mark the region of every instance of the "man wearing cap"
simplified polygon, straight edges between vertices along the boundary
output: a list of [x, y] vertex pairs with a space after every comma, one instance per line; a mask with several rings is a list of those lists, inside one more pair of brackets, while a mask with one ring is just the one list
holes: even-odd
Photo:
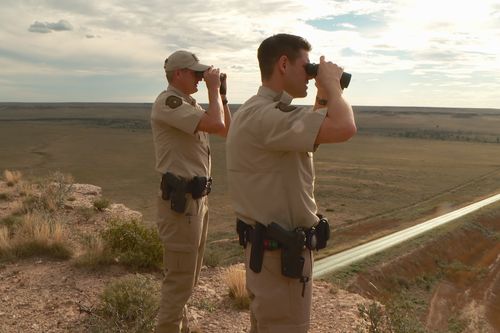
[[[156, 170], [162, 174], [161, 192], [158, 198], [158, 230], [164, 246], [164, 276], [156, 332], [165, 333], [194, 332], [193, 325], [188, 322], [186, 304], [198, 279], [201, 268], [208, 227], [208, 206], [207, 195], [210, 191], [211, 181], [210, 174], [211, 160], [208, 134], [216, 134], [225, 137], [229, 127], [231, 118], [225, 94], [220, 95], [221, 74], [218, 68], [201, 64], [195, 54], [183, 50], [172, 53], [165, 61], [164, 67], [168, 83], [168, 88], [158, 96], [152, 108], [151, 122], [156, 159]], [[206, 112], [191, 95], [198, 91], [197, 86], [201, 79], [205, 81], [208, 92], [208, 107]]]
[[258, 58], [262, 82], [257, 94], [243, 104], [235, 114], [226, 141], [228, 181], [232, 202], [237, 218], [237, 229], [241, 245], [245, 246], [246, 284], [251, 300], [250, 311], [251, 333], [303, 333], [308, 332], [311, 306], [313, 257], [311, 252], [325, 247], [330, 234], [328, 222], [317, 214], [317, 207], [314, 197], [314, 182], [313, 153], [320, 144], [347, 141], [356, 131], [352, 108], [342, 96], [340, 81], [343, 69], [321, 57], [316, 82], [317, 89], [316, 102], [313, 107], [299, 107], [290, 105], [293, 98], [306, 96], [309, 77], [304, 66], [309, 63], [310, 44], [302, 37], [286, 34], [278, 34], [265, 39], [258, 48]]

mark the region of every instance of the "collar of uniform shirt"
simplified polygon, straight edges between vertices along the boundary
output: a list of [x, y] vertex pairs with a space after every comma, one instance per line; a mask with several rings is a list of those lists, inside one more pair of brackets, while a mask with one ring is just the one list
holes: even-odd
[[184, 94], [183, 92], [173, 86], [169, 85], [167, 89], [167, 91], [171, 91], [174, 92], [180, 96], [184, 99], [190, 104], [194, 106], [195, 104], [196, 106], [196, 100], [192, 97], [189, 95]]
[[288, 105], [292, 102], [293, 98], [292, 96], [291, 96], [287, 93], [285, 91], [277, 92], [269, 88], [264, 86], [260, 86], [257, 95], [267, 98], [269, 98], [276, 102], [279, 101], [287, 105]]

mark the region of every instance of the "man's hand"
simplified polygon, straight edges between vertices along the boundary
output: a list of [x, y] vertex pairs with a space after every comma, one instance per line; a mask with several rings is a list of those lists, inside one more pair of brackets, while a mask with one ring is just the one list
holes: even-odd
[[206, 83], [207, 87], [207, 89], [219, 89], [221, 83], [220, 80], [220, 72], [219, 68], [215, 68], [211, 67], [205, 71], [204, 74], [204, 79]]
[[340, 85], [340, 79], [343, 73], [343, 69], [337, 65], [329, 61], [325, 61], [325, 57], [321, 56], [317, 75], [315, 79], [316, 81], [316, 86], [318, 89], [318, 96], [325, 97], [323, 98], [337, 96], [342, 94], [342, 89]]
[[323, 99], [326, 100], [326, 104], [327, 112], [319, 130], [315, 142], [316, 145], [327, 143], [344, 142], [353, 136], [356, 132], [356, 128], [353, 111], [350, 105], [342, 96], [342, 89], [340, 85], [340, 79], [344, 70], [337, 65], [330, 62], [326, 62], [323, 56], [321, 56], [318, 71], [316, 78], [316, 84], [318, 88], [317, 102], [313, 108], [317, 109], [326, 105], [318, 102]]
[[221, 81], [220, 88], [220, 93], [223, 98], [224, 99], [227, 92], [227, 75], [225, 73], [221, 73], [220, 76]]

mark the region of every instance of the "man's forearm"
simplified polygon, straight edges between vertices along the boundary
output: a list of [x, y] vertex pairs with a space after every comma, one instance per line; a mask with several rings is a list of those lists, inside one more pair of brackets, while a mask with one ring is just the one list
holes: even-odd
[[209, 89], [208, 95], [209, 99], [209, 108], [208, 106], [207, 114], [211, 119], [215, 121], [224, 123], [225, 118], [224, 115], [224, 108], [222, 104], [222, 100], [218, 90], [218, 88], [211, 88], [213, 89]]

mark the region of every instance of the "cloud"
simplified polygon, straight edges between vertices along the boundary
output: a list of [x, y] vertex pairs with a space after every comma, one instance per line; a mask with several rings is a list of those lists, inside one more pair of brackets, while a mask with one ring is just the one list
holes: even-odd
[[[499, 39], [500, 35], [500, 6], [497, 0], [489, 0], [457, 2], [453, 0], [353, 0], [346, 1], [316, 0], [272, 0], [261, 2], [242, 0], [226, 0], [222, 8], [220, 0], [129, 0], [125, 2], [118, 0], [3, 0], [0, 15], [0, 68], [9, 67], [10, 80], [17, 80], [16, 73], [34, 76], [32, 68], [43, 69], [44, 82], [49, 82], [54, 76], [78, 78], [98, 77], [103, 80], [115, 75], [129, 75], [161, 87], [165, 84], [162, 66], [165, 56], [178, 49], [187, 49], [197, 54], [202, 61], [220, 68], [228, 73], [232, 101], [243, 101], [255, 92], [260, 80], [256, 51], [261, 41], [272, 34], [283, 32], [301, 35], [312, 44], [311, 61], [318, 62], [320, 55], [325, 55], [327, 60], [337, 62], [353, 74], [355, 82], [345, 93], [356, 97], [354, 104], [377, 96], [384, 97], [384, 91], [374, 94], [377, 82], [388, 83], [398, 75], [405, 77], [394, 86], [403, 89], [423, 77], [451, 81], [462, 80], [466, 84], [474, 84], [467, 78], [472, 76], [500, 85]], [[33, 33], [44, 34], [70, 30], [72, 34], [52, 34], [46, 39]], [[486, 92], [478, 91], [476, 101], [487, 100]], [[201, 88], [197, 98], [203, 102], [207, 95]], [[396, 103], [399, 96], [385, 97]], [[490, 71], [491, 77], [484, 76]]]
[[377, 15], [371, 14], [363, 15], [365, 14], [358, 14], [350, 13], [348, 14], [325, 17], [320, 18], [306, 21], [306, 23], [318, 29], [328, 31], [332, 31], [348, 29], [355, 29], [361, 31], [372, 31], [381, 29], [386, 25], [382, 18], [377, 17]]
[[47, 27], [52, 30], [57, 31], [68, 31], [73, 30], [73, 28], [71, 24], [67, 21], [65, 20], [60, 20], [59, 22], [55, 23], [47, 23]]
[[69, 31], [74, 30], [72, 26], [68, 21], [64, 20], [59, 20], [61, 21], [53, 23], [47, 22], [42, 22], [36, 21], [29, 27], [28, 31], [36, 33], [49, 33], [53, 31]]

